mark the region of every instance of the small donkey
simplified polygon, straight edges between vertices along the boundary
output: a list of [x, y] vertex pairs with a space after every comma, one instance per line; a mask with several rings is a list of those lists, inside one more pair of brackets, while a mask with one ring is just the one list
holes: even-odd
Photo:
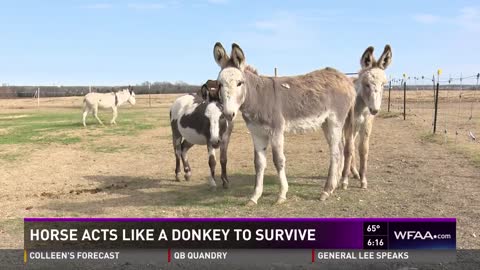
[[[354, 78], [353, 80], [357, 94], [354, 110], [354, 142], [359, 135], [360, 173], [356, 168], [355, 153], [354, 148], [351, 154], [351, 163], [347, 164], [347, 157], [345, 157], [345, 166], [351, 165], [350, 169], [354, 177], [361, 180], [361, 187], [367, 189], [367, 180], [366, 176], [370, 136], [372, 129], [374, 117], [380, 110], [384, 86], [388, 82], [384, 70], [391, 64], [392, 58], [392, 51], [390, 45], [386, 45], [382, 54], [377, 62], [373, 55], [374, 48], [370, 46], [366, 49], [361, 58], [361, 70], [359, 73], [358, 78]], [[347, 190], [348, 184], [348, 175], [342, 175], [342, 188]], [[343, 172], [348, 171], [348, 168]]]

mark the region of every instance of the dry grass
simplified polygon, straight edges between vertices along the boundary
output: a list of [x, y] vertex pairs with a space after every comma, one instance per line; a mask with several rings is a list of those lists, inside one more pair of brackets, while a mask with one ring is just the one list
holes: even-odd
[[[431, 136], [432, 141], [445, 146], [452, 151], [466, 154], [475, 165], [480, 168], [480, 91], [465, 91], [441, 90], [439, 94], [439, 99], [437, 115], [436, 136]], [[434, 108], [433, 97], [433, 90], [407, 91], [406, 117], [408, 121], [415, 123], [419, 129], [422, 129], [423, 135], [431, 135], [433, 132]], [[394, 114], [403, 116], [403, 92], [393, 91], [391, 98], [391, 110], [389, 114]], [[388, 92], [384, 97], [384, 110], [387, 105], [387, 100]], [[476, 136], [476, 140], [472, 139], [471, 135]]]
[[[273, 164], [270, 157], [266, 174], [264, 194], [256, 207], [243, 207], [253, 189], [254, 176], [252, 142], [242, 120], [237, 120], [229, 152], [228, 168], [232, 185], [229, 190], [220, 189], [214, 192], [208, 191], [207, 180], [209, 172], [205, 147], [194, 146], [189, 154], [194, 176], [190, 182], [174, 182], [174, 161], [168, 119], [168, 107], [176, 96], [172, 95], [154, 96], [151, 109], [145, 96], [138, 99], [138, 106], [119, 109], [118, 127], [98, 127], [91, 118], [87, 129], [81, 128], [81, 98], [56, 98], [43, 101], [39, 110], [33, 100], [0, 100], [0, 126], [3, 137], [25, 128], [20, 134], [31, 132], [28, 126], [33, 126], [37, 136], [24, 136], [22, 144], [13, 138], [9, 143], [0, 144], [0, 178], [2, 182], [0, 221], [0, 248], [19, 248], [23, 245], [22, 218], [27, 216], [138, 217], [248, 216], [263, 217], [458, 217], [457, 243], [459, 248], [480, 248], [478, 241], [472, 234], [479, 234], [478, 225], [480, 218], [480, 169], [472, 165], [464, 152], [456, 151], [425, 138], [426, 128], [422, 121], [402, 121], [396, 113], [375, 119], [369, 167], [369, 190], [361, 190], [357, 181], [352, 179], [349, 191], [336, 191], [329, 200], [321, 203], [318, 199], [327, 174], [328, 150], [321, 131], [300, 135], [289, 134], [286, 139], [287, 174], [290, 186], [287, 204], [273, 207], [278, 187]], [[65, 137], [76, 137], [77, 141], [60, 142]], [[111, 117], [109, 112], [100, 116], [106, 120]], [[16, 119], [9, 119], [20, 115], [28, 116]]]

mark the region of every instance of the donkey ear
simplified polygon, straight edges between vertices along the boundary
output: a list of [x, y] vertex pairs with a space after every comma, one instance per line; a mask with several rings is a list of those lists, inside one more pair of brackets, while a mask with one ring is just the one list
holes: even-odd
[[392, 51], [390, 45], [387, 44], [384, 49], [384, 51], [378, 61], [378, 67], [385, 70], [390, 64], [392, 61]]
[[373, 66], [375, 61], [373, 54], [374, 48], [371, 46], [366, 49], [361, 58], [361, 61], [360, 61], [362, 69], [364, 69], [369, 68]]
[[224, 48], [220, 42], [217, 42], [214, 46], [213, 52], [216, 63], [222, 68], [226, 67], [227, 64], [229, 60], [229, 57], [226, 52]]
[[232, 45], [231, 58], [233, 62], [236, 67], [243, 71], [244, 70], [246, 65], [245, 62], [245, 56], [243, 52], [243, 51], [238, 44], [234, 43]]

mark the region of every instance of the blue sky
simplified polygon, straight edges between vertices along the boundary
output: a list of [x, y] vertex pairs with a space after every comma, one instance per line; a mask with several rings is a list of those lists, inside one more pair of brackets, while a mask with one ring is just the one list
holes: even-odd
[[6, 0], [0, 2], [0, 82], [16, 85], [115, 85], [134, 84], [146, 81], [181, 81], [198, 84], [217, 76], [219, 69], [213, 60], [212, 49], [215, 42], [220, 40], [229, 51], [232, 42], [237, 42], [243, 48], [248, 63], [257, 67], [262, 74], [272, 74], [274, 67], [278, 67], [280, 75], [299, 74], [327, 66], [334, 67], [344, 72], [356, 72], [359, 68], [359, 58], [367, 46], [374, 45], [378, 57], [386, 43], [392, 44], [393, 62], [387, 73], [395, 78], [402, 74], [431, 76], [439, 68], [443, 69], [443, 76], [473, 75], [480, 71], [480, 2], [473, 1], [301, 1], [179, 0], [153, 1], [97, 0], [47, 1]]

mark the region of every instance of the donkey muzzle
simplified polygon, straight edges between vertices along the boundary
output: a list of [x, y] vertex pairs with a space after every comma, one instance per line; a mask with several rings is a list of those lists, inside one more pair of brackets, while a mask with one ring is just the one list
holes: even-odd
[[229, 121], [232, 121], [234, 119], [235, 115], [234, 111], [233, 113], [226, 113], [224, 114], [225, 118]]

